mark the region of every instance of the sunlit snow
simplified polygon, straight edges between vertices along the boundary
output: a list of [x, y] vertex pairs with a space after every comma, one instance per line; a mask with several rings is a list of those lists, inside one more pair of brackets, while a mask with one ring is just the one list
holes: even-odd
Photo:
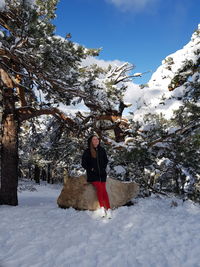
[[[188, 201], [183, 202], [177, 198], [159, 197], [154, 196], [143, 199], [136, 199], [134, 205], [129, 207], [125, 206], [117, 209], [113, 211], [113, 216], [112, 220], [99, 218], [96, 212], [86, 211], [78, 211], [71, 208], [65, 210], [57, 207], [56, 200], [61, 191], [61, 186], [42, 184], [33, 187], [38, 191], [22, 191], [19, 194], [19, 207], [4, 206], [0, 206], [0, 267], [22, 267], [33, 266], [42, 267], [46, 266], [51, 267], [80, 267], [84, 266], [91, 267], [101, 266], [108, 267], [139, 267], [143, 266], [154, 267], [172, 267], [179, 266], [184, 267], [199, 266], [200, 258], [199, 248], [200, 236], [199, 228], [200, 214], [200, 206]], [[34, 189], [31, 185], [29, 189]]]

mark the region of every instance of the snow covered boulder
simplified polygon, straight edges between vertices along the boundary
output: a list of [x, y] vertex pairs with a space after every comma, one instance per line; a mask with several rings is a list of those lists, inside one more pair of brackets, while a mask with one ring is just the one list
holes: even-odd
[[[85, 176], [75, 177], [69, 177], [65, 179], [63, 188], [57, 200], [58, 206], [62, 208], [67, 208], [72, 207], [79, 210], [95, 210], [99, 208], [99, 204], [96, 193], [95, 188], [89, 183], [87, 183]], [[133, 182], [122, 182], [111, 178], [107, 178], [106, 186], [110, 201], [111, 208], [116, 208], [121, 206], [125, 204], [138, 195], [139, 187], [137, 183]]]

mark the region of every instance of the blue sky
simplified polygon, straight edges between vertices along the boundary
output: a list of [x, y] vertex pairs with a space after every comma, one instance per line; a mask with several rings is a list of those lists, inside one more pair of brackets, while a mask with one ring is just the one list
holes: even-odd
[[72, 36], [71, 40], [89, 48], [102, 48], [99, 58], [106, 61], [114, 60], [127, 61], [137, 66], [132, 72], [144, 72], [149, 70], [153, 71], [140, 78], [135, 79], [134, 82], [139, 84], [148, 82], [153, 72], [160, 66], [163, 59], [170, 54], [180, 49], [189, 42], [192, 34], [200, 22], [200, 4], [199, 0], [60, 0], [57, 10], [57, 18], [54, 22], [57, 29], [55, 33], [64, 37], [69, 31]]

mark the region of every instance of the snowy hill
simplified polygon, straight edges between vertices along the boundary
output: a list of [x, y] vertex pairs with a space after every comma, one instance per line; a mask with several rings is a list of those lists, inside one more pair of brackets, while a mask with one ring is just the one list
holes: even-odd
[[[158, 113], [162, 112], [166, 118], [170, 118], [172, 116], [173, 110], [176, 110], [181, 104], [180, 100], [187, 91], [191, 89], [187, 83], [187, 79], [196, 80], [196, 82], [200, 82], [199, 72], [197, 78], [197, 72], [193, 73], [193, 66], [198, 65], [200, 58], [200, 23], [198, 26], [198, 30], [194, 32], [189, 43], [184, 46], [183, 48], [168, 56], [163, 60], [161, 65], [152, 76], [148, 83], [148, 87], [145, 87], [138, 92], [139, 89], [133, 94], [137, 97], [133, 97], [137, 105], [140, 109], [134, 112], [137, 119], [142, 118], [143, 114], [149, 112], [154, 113]], [[175, 82], [179, 78], [186, 79], [185, 83], [184, 83], [179, 86], [174, 90]], [[126, 93], [129, 95], [131, 89]]]
[[[61, 190], [61, 186], [50, 185], [30, 186], [31, 191], [22, 191], [19, 195], [19, 207], [4, 206], [0, 206], [0, 267], [22, 267], [33, 266], [42, 267], [46, 266], [51, 267], [94, 267], [98, 266], [111, 267], [143, 267], [186, 267], [199, 266], [200, 258], [199, 250], [200, 234], [199, 230], [200, 212], [200, 206], [196, 205], [189, 201], [184, 202], [175, 198], [160, 197], [153, 196], [149, 198], [135, 200], [135, 205], [128, 207], [122, 207], [113, 211], [113, 220], [99, 218], [95, 212], [85, 211], [77, 211], [71, 208], [66, 210], [57, 207], [56, 200]], [[174, 203], [179, 206], [171, 205]]]

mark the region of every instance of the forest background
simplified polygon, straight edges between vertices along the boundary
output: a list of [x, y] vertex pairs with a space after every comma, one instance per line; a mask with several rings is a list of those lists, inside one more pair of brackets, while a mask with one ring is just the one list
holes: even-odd
[[[96, 57], [100, 53], [100, 49], [90, 49], [71, 41], [71, 34], [61, 37], [55, 34], [54, 18], [57, 4], [57, 0], [39, 1], [19, 1], [9, 0], [1, 1], [0, 20], [1, 29], [0, 40], [0, 59], [1, 89], [0, 94], [1, 108], [0, 112], [1, 126], [1, 173], [0, 204], [17, 205], [18, 201], [17, 192], [18, 180], [24, 178], [34, 179], [38, 184], [41, 180], [46, 180], [51, 183], [62, 182], [67, 171], [72, 176], [79, 176], [83, 171], [80, 165], [81, 154], [86, 144], [86, 138], [94, 132], [99, 135], [108, 152], [109, 158], [108, 176], [125, 181], [135, 181], [139, 183], [141, 188], [141, 196], [147, 196], [152, 192], [158, 192], [164, 194], [171, 192], [179, 195], [184, 199], [191, 199], [200, 202], [200, 179], [199, 166], [200, 144], [199, 121], [200, 109], [199, 105], [200, 91], [199, 65], [200, 61], [200, 29], [198, 25], [187, 45], [173, 54], [167, 56], [147, 84], [141, 84], [136, 88], [139, 92], [136, 103], [129, 115], [124, 116], [125, 110], [131, 106], [124, 98], [133, 78], [141, 77], [145, 72], [133, 72], [134, 66], [127, 62], [120, 64], [111, 64], [104, 66], [97, 64]], [[74, 113], [67, 114], [64, 107], [81, 104], [88, 108], [84, 111], [80, 110]], [[94, 58], [93, 64], [90, 57]]]

